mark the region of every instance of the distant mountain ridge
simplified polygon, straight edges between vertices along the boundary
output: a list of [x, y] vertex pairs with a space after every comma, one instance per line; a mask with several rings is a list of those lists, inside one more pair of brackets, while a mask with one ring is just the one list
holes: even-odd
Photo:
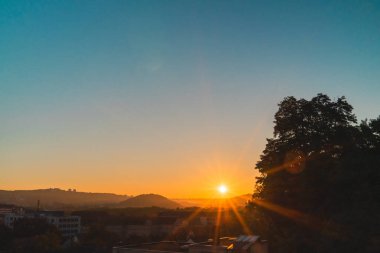
[[60, 208], [76, 206], [102, 206], [111, 204], [115, 204], [130, 198], [128, 195], [120, 195], [108, 193], [100, 193], [82, 192], [78, 192], [74, 190], [67, 191], [56, 188], [49, 189], [25, 190], [13, 190], [15, 191], [0, 190], [0, 203], [7, 204], [11, 204], [19, 206], [28, 207], [36, 207], [38, 200], [42, 208]]
[[172, 209], [178, 208], [182, 206], [178, 203], [163, 196], [155, 194], [143, 194], [128, 199], [119, 203], [118, 207], [152, 207], [152, 206], [165, 208]]
[[[122, 195], [107, 193], [78, 192], [74, 190], [64, 190], [56, 188], [52, 188], [48, 189], [24, 190], [16, 190], [12, 191], [4, 190], [0, 190], [0, 204], [11, 205], [36, 208], [38, 200], [40, 203], [40, 207], [44, 209], [61, 209], [82, 208], [105, 207], [115, 208], [132, 207], [153, 207], [151, 206], [173, 209], [183, 207], [216, 207], [220, 203], [220, 199], [169, 199], [161, 195], [155, 194], [143, 194], [135, 196]], [[237, 207], [244, 207], [251, 198], [251, 193], [225, 199], [230, 203], [232, 203]]]

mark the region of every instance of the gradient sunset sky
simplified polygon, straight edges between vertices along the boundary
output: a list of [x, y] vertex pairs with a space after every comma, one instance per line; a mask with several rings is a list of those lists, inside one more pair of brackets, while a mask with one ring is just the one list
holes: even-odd
[[255, 164], [273, 130], [273, 117], [282, 98], [290, 95], [309, 99], [319, 92], [325, 93], [334, 98], [345, 94], [359, 119], [374, 118], [380, 114], [380, 1], [190, 1], [94, 1], [0, 1], [0, 189], [75, 188], [79, 191], [108, 192], [123, 194], [157, 193], [174, 198], [215, 197], [217, 185], [222, 182], [229, 186], [231, 195], [253, 193]]

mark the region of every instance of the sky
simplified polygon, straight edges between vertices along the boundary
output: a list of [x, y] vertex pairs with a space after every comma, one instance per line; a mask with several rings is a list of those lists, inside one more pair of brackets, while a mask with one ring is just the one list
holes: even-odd
[[158, 193], [172, 198], [208, 198], [216, 196], [216, 187], [221, 183], [228, 185], [230, 196], [253, 192], [256, 173], [255, 166], [266, 143], [273, 133], [273, 122], [278, 103], [286, 96], [309, 99], [321, 92], [335, 98], [344, 95], [353, 106], [358, 119], [376, 118], [380, 113], [380, 1], [152, 1], [139, 0], [133, 1], [92, 0], [70, 1], [0, 1], [0, 189], [13, 190], [17, 189], [74, 188], [78, 191], [107, 192], [122, 194]]

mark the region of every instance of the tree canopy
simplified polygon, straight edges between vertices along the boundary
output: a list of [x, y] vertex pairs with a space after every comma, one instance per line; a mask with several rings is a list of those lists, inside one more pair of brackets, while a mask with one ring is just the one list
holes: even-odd
[[327, 95], [319, 94], [310, 100], [287, 97], [279, 103], [279, 108], [275, 116], [273, 137], [268, 139], [266, 147], [255, 167], [262, 174], [257, 179], [256, 188], [251, 207], [254, 213], [254, 228], [269, 239], [273, 252], [351, 252], [355, 249], [359, 252], [374, 252], [380, 250], [380, 234], [377, 229], [380, 219], [380, 117], [372, 120], [364, 120], [359, 125], [351, 107], [344, 96], [332, 101]]

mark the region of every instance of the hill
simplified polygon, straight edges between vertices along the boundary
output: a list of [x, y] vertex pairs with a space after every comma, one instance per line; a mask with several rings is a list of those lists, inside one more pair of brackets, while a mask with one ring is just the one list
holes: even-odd
[[91, 193], [85, 192], [67, 191], [56, 188], [50, 189], [26, 190], [18, 190], [12, 191], [0, 190], [0, 203], [9, 204], [26, 207], [36, 207], [39, 200], [41, 207], [50, 209], [57, 208], [80, 207], [95, 207], [118, 203], [129, 198], [127, 195], [119, 195], [107, 193]]
[[151, 206], [166, 208], [172, 209], [177, 208], [182, 206], [180, 204], [165, 197], [160, 195], [154, 194], [143, 194], [128, 199], [119, 203], [118, 207], [153, 207]]

